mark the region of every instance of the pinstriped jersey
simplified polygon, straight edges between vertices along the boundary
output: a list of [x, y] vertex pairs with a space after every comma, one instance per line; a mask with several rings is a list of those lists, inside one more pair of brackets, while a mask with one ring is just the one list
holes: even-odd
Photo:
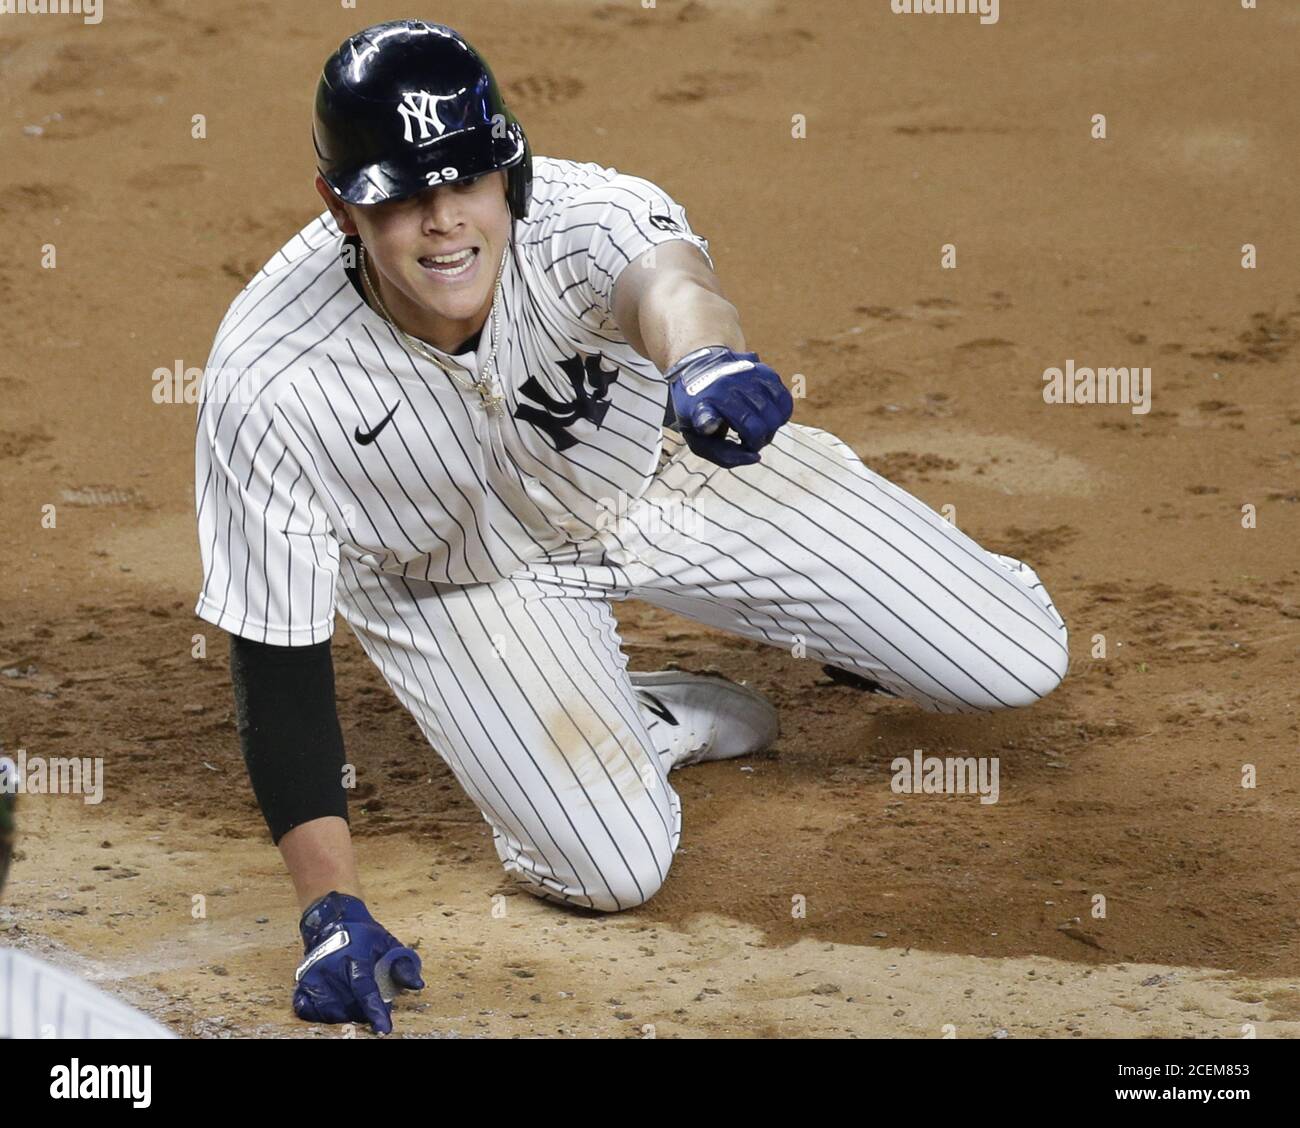
[[[625, 267], [651, 246], [678, 239], [691, 242], [708, 257], [708, 241], [691, 230], [684, 208], [652, 182], [595, 164], [535, 156], [533, 198], [526, 218], [515, 222], [498, 298], [497, 389], [505, 400], [500, 413], [483, 411], [477, 392], [458, 387], [436, 365], [407, 348], [393, 328], [364, 302], [350, 267], [346, 241], [326, 212], [287, 242], [236, 297], [219, 327], [203, 378], [196, 438], [196, 499], [203, 577], [197, 615], [232, 633], [274, 645], [309, 645], [330, 637], [334, 618], [334, 584], [341, 560], [398, 575], [453, 584], [491, 582], [535, 561], [571, 559], [621, 493], [639, 498], [658, 464], [667, 396], [663, 374], [624, 340], [611, 313], [614, 282]], [[434, 351], [468, 385], [477, 376], [493, 347], [490, 317], [472, 350], [459, 354]]]

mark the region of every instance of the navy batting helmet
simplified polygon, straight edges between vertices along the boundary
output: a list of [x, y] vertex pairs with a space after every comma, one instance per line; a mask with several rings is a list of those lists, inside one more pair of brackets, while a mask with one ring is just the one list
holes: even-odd
[[457, 32], [446, 26], [404, 19], [371, 26], [345, 41], [326, 63], [316, 93], [313, 133], [320, 174], [343, 201], [365, 205], [412, 196], [434, 186], [505, 168], [507, 172], [507, 200], [514, 219], [525, 217], [531, 197], [532, 153], [521, 125], [508, 109], [488, 64]]

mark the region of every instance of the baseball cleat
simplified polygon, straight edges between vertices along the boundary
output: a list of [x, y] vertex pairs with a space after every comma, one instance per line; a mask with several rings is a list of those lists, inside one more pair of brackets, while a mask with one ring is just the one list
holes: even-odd
[[671, 769], [705, 761], [722, 760], [759, 753], [769, 748], [779, 736], [779, 717], [776, 708], [756, 691], [724, 677], [672, 671], [630, 673], [630, 681], [647, 717], [647, 727], [660, 753], [671, 758]]

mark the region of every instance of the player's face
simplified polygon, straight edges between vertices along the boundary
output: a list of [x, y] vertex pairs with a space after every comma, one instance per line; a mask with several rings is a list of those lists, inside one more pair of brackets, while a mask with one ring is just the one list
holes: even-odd
[[509, 240], [512, 220], [505, 197], [506, 172], [498, 170], [482, 176], [441, 185], [407, 199], [368, 206], [346, 206], [346, 211], [370, 258], [372, 278], [377, 282], [385, 305], [402, 327], [444, 349], [452, 349], [481, 328], [490, 311], [498, 268]]

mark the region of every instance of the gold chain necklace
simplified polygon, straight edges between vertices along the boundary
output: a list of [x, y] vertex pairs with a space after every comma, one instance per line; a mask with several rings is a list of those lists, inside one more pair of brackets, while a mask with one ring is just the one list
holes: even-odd
[[508, 251], [503, 253], [495, 285], [493, 302], [490, 313], [491, 323], [491, 348], [480, 375], [476, 376], [472, 382], [462, 380], [446, 366], [427, 343], [405, 332], [396, 322], [385, 306], [370, 276], [365, 246], [361, 243], [359, 260], [360, 272], [365, 290], [387, 322], [392, 326], [411, 350], [431, 362], [444, 372], [453, 383], [464, 391], [478, 393], [481, 407], [491, 414], [500, 414], [505, 400], [495, 387], [495, 359], [498, 347], [498, 332], [499, 328], [497, 308], [501, 297], [501, 281]]

